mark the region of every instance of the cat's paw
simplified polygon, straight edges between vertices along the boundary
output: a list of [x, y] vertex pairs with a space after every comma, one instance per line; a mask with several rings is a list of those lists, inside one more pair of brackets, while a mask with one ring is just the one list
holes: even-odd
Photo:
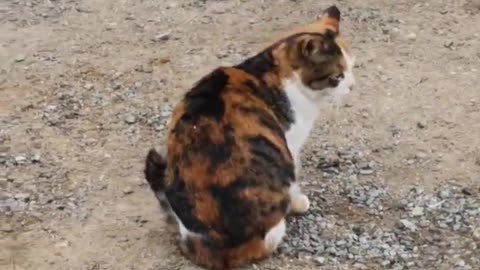
[[286, 233], [286, 223], [284, 218], [280, 222], [269, 230], [264, 239], [264, 243], [265, 249], [268, 253], [273, 253], [278, 247], [282, 241]]
[[291, 203], [290, 208], [291, 212], [298, 214], [302, 214], [307, 212], [308, 211], [310, 206], [310, 202], [308, 198], [305, 194], [299, 193], [300, 194], [295, 194], [295, 195], [291, 197]]

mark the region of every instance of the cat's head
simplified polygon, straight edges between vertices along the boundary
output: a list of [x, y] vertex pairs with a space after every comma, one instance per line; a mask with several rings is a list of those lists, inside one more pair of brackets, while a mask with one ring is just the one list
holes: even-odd
[[350, 92], [355, 82], [352, 71], [354, 63], [354, 60], [346, 43], [340, 35], [339, 27], [340, 19], [340, 10], [335, 6], [331, 6], [325, 10], [323, 15], [314, 23], [296, 30], [284, 40], [286, 64], [292, 69], [288, 83], [296, 83], [300, 85], [300, 90], [308, 97], [315, 100], [322, 100], [326, 97], [331, 98], [338, 98]]

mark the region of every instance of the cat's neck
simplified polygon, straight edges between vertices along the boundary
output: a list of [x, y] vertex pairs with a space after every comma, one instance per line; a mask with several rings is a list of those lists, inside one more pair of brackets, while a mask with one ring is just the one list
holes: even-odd
[[302, 147], [305, 143], [309, 136], [319, 112], [319, 104], [305, 94], [307, 89], [299, 77], [294, 73], [293, 77], [286, 79], [284, 79], [282, 84], [285, 92], [291, 105], [291, 109], [294, 115], [294, 121], [286, 133], [286, 137], [289, 148], [294, 158], [298, 159], [299, 154]]
[[278, 62], [284, 57], [279, 56], [285, 52], [273, 46], [258, 54], [248, 59], [235, 67], [240, 69], [253, 76], [259, 81], [263, 83], [265, 88], [260, 90], [278, 93], [275, 97], [276, 101], [266, 105], [273, 107], [276, 114], [281, 113], [277, 116], [284, 126], [285, 131], [290, 130], [292, 125], [297, 121], [297, 118], [312, 124], [318, 113], [318, 104], [312, 99], [305, 95], [308, 91], [297, 74], [289, 67]]
[[309, 92], [298, 75], [294, 72], [282, 70], [282, 65], [276, 63], [271, 50], [267, 50], [235, 66], [253, 76], [264, 85], [264, 88], [257, 89], [257, 92], [262, 92], [267, 95], [267, 98], [262, 98], [266, 103], [274, 112], [281, 123], [284, 130], [289, 148], [294, 158], [298, 158], [299, 153], [302, 146], [306, 141], [314, 125], [314, 123], [319, 111], [319, 104], [305, 94]]
[[295, 120], [290, 102], [282, 84], [283, 71], [280, 64], [276, 62], [271, 49], [268, 49], [246, 60], [235, 67], [247, 73], [251, 76], [255, 77], [259, 85], [255, 84], [250, 84], [250, 85], [256, 96], [265, 102], [268, 107], [272, 110], [279, 121], [282, 127], [285, 132], [290, 129]]
[[[319, 104], [313, 99], [305, 94], [309, 89], [304, 85], [302, 81], [298, 75], [294, 73], [292, 77], [282, 80], [282, 88], [285, 92], [288, 98], [291, 108], [294, 113], [295, 118], [300, 118], [304, 121], [308, 121], [310, 123], [316, 120], [319, 110]], [[296, 121], [300, 119], [295, 119]]]

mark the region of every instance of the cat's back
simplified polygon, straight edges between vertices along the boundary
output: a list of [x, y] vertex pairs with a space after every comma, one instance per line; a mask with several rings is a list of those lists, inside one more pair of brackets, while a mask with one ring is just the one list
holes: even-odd
[[[232, 67], [221, 67], [204, 77], [188, 92], [174, 110], [167, 134], [168, 157], [175, 160], [175, 164], [191, 171], [190, 165], [197, 167], [195, 182], [201, 183], [216, 184], [224, 186], [235, 180], [235, 175], [245, 174], [245, 168], [253, 169], [257, 166], [267, 165], [262, 163], [253, 163], [251, 160], [268, 159], [271, 165], [284, 165], [291, 162], [291, 157], [281, 125], [274, 113], [265, 101], [274, 90], [267, 89], [255, 78], [242, 70]], [[262, 152], [261, 158], [254, 154]], [[201, 178], [208, 175], [208, 179]]]
[[167, 153], [166, 194], [174, 211], [187, 228], [198, 233], [214, 233], [228, 246], [236, 246], [257, 235], [263, 237], [262, 233], [279, 221], [285, 213], [288, 204], [287, 187], [294, 177], [293, 163], [285, 141], [284, 133], [273, 113], [258, 95], [259, 82], [241, 70], [234, 68], [218, 68], [198, 82], [185, 96], [174, 111], [167, 135]]

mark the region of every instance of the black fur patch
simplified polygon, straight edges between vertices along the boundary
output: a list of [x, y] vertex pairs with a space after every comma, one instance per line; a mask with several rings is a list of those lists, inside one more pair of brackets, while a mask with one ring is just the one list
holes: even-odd
[[277, 118], [280, 122], [284, 130], [288, 130], [290, 126], [294, 121], [294, 114], [292, 110], [291, 105], [285, 92], [281, 89], [271, 89], [264, 84], [258, 85], [254, 82], [248, 79], [245, 83], [246, 88], [250, 90], [249, 92], [264, 102], [274, 113]]
[[186, 189], [185, 182], [179, 177], [178, 168], [175, 168], [175, 179], [172, 184], [166, 187], [165, 194], [170, 204], [171, 208], [182, 222], [185, 227], [189, 230], [193, 232], [199, 233], [203, 233], [207, 231], [207, 227], [203, 224], [198, 221], [193, 214], [193, 206], [188, 195], [189, 193]]
[[222, 224], [220, 228], [215, 228], [228, 238], [224, 239], [223, 248], [233, 248], [245, 243], [258, 234], [254, 225], [260, 217], [256, 215], [256, 211], [251, 211], [257, 207], [239, 197], [239, 193], [244, 189], [253, 187], [252, 179], [247, 179], [243, 177], [238, 179], [237, 179], [230, 185], [224, 188], [214, 186], [210, 187], [210, 191], [214, 199], [217, 200], [219, 207], [219, 215], [221, 220], [218, 224]]
[[293, 164], [283, 158], [280, 150], [263, 137], [254, 137], [247, 140], [249, 144], [252, 157], [250, 161], [249, 169], [244, 174], [229, 185], [223, 188], [212, 185], [209, 189], [211, 195], [216, 200], [219, 207], [220, 227], [214, 228], [219, 232], [225, 236], [223, 248], [233, 248], [245, 243], [255, 237], [264, 237], [266, 232], [262, 230], [258, 227], [258, 222], [271, 213], [279, 210], [285, 212], [289, 202], [287, 197], [280, 205], [256, 203], [252, 206], [252, 202], [244, 199], [239, 196], [243, 190], [256, 188], [270, 190], [274, 192], [280, 192], [289, 186], [294, 179], [294, 169]]
[[185, 100], [186, 106], [184, 115], [182, 116], [182, 120], [187, 121], [194, 121], [202, 116], [215, 118], [216, 120], [220, 120], [223, 116], [225, 110], [223, 101], [221, 95], [224, 90], [229, 78], [221, 69], [217, 69], [210, 75], [200, 80], [194, 88], [185, 95]]
[[[209, 170], [213, 172], [217, 168], [223, 164], [231, 158], [233, 148], [236, 144], [235, 143], [234, 130], [230, 125], [226, 125], [228, 126], [223, 127], [224, 143], [220, 144], [216, 144], [209, 142], [209, 138], [205, 138], [205, 140], [198, 140], [203, 143], [197, 145], [199, 152], [205, 155], [210, 160]], [[205, 133], [208, 134], [208, 131]]]
[[239, 106], [238, 108], [241, 112], [245, 114], [249, 114], [256, 117], [258, 121], [259, 121], [261, 125], [274, 132], [274, 133], [277, 137], [282, 139], [282, 141], [286, 142], [284, 132], [281, 125], [280, 124], [275, 118], [271, 116], [266, 112], [264, 111], [267, 109], [262, 109], [250, 107]]
[[253, 57], [251, 57], [235, 67], [248, 73], [260, 80], [262, 80], [263, 76], [268, 73], [276, 70], [278, 68], [274, 62], [273, 56], [271, 50], [267, 49]]
[[[286, 160], [283, 157], [280, 150], [275, 147], [270, 141], [260, 136], [248, 138], [248, 141], [252, 155], [252, 171], [258, 168], [262, 174], [269, 174], [265, 177], [269, 180], [269, 187], [280, 188], [283, 186], [288, 186], [295, 179], [293, 163]], [[269, 170], [264, 170], [264, 168], [269, 168]]]

